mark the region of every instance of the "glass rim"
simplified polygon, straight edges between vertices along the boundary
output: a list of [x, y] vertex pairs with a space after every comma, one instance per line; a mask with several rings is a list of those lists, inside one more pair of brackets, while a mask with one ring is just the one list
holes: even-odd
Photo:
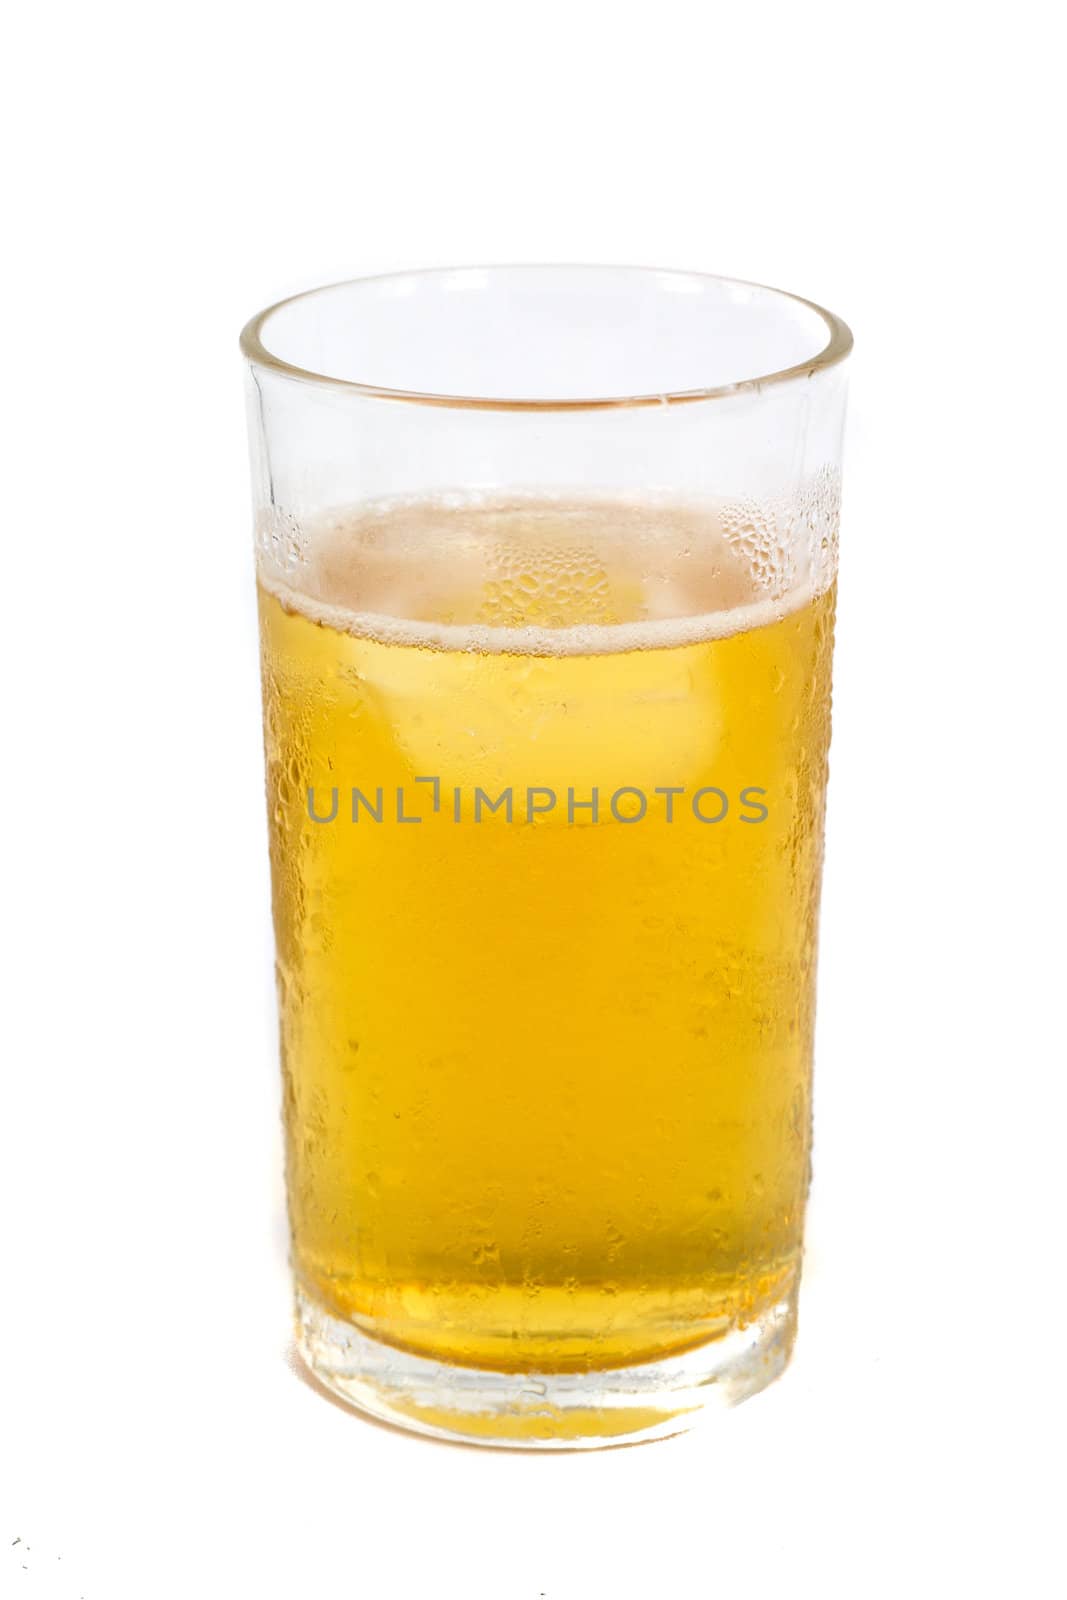
[[[392, 271], [333, 281], [284, 297], [255, 314], [240, 331], [240, 348], [248, 363], [300, 382], [368, 398], [461, 410], [553, 413], [686, 404], [730, 398], [801, 379], [809, 380], [844, 361], [853, 349], [853, 336], [846, 322], [818, 303], [778, 287], [723, 275], [690, 270], [601, 263], [533, 262], [521, 263], [474, 264]], [[828, 334], [825, 346], [812, 357], [789, 367], [715, 386], [610, 397], [568, 398], [505, 398], [394, 388], [318, 372], [280, 358], [263, 343], [266, 326], [274, 314], [293, 304], [356, 285], [384, 284], [412, 278], [442, 278], [462, 272], [504, 273], [511, 271], [628, 273], [656, 279], [665, 277], [764, 293], [806, 308], [820, 318]]]

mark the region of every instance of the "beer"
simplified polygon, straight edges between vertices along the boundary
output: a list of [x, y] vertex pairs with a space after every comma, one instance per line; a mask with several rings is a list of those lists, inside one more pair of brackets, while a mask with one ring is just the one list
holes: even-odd
[[384, 503], [320, 519], [300, 560], [260, 581], [266, 748], [293, 1259], [301, 1293], [334, 1317], [415, 1356], [505, 1372], [566, 1373], [643, 1363], [715, 1340], [790, 1300], [797, 1278], [809, 1165], [813, 999], [834, 596], [767, 571], [733, 533], [728, 507], [516, 497]]

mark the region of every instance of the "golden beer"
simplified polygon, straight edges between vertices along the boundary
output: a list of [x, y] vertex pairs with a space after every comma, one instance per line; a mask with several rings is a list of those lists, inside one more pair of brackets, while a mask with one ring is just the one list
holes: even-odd
[[320, 520], [298, 568], [260, 584], [266, 744], [294, 1270], [302, 1293], [327, 1313], [406, 1353], [494, 1371], [564, 1373], [629, 1366], [691, 1349], [747, 1325], [790, 1298], [797, 1278], [808, 1177], [816, 926], [829, 724], [833, 586], [776, 594], [715, 506], [459, 497], [366, 508]]

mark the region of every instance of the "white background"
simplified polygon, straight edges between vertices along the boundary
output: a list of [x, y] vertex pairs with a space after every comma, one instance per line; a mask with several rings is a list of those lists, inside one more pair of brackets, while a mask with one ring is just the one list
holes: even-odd
[[[756, 3], [312, 3], [61, 4], [20, 6], [7, 31], [1, 100], [9, 171], [0, 380], [3, 414], [4, 1094], [0, 1593], [100, 1599], [303, 1595], [575, 1600], [668, 1594], [851, 1597], [1062, 1594], [1054, 1516], [1062, 1511], [1063, 1153], [1061, 654], [1065, 531], [1061, 84], [1052, 5]], [[779, 284], [828, 303], [854, 326], [817, 1067], [816, 1170], [799, 1348], [787, 1378], [701, 1435], [641, 1449], [545, 1458], [433, 1445], [364, 1423], [313, 1393], [287, 1366], [288, 1314], [244, 420], [236, 332], [253, 309], [301, 286], [388, 267], [534, 259], [612, 260], [713, 270]]]

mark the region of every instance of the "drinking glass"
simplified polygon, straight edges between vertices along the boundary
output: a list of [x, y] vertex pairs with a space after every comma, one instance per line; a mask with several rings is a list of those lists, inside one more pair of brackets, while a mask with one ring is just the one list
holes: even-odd
[[299, 1350], [322, 1383], [366, 1412], [427, 1434], [509, 1445], [584, 1447], [662, 1435], [762, 1388], [786, 1366], [794, 1338], [809, 1160], [816, 953], [848, 329], [831, 313], [786, 292], [692, 272], [532, 265], [402, 273], [319, 288], [267, 309], [245, 327], [289, 1208]]

